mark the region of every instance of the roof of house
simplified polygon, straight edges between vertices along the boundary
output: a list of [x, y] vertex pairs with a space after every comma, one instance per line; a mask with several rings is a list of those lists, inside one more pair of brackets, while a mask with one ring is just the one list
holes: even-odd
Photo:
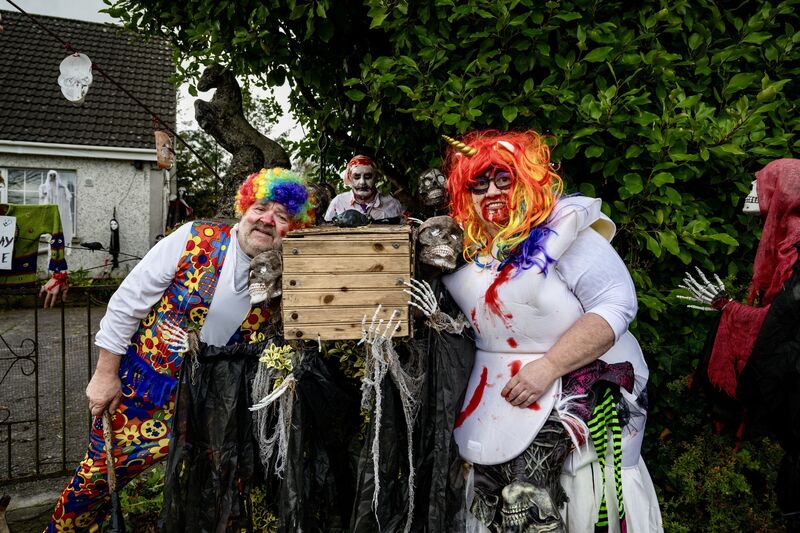
[[[73, 104], [63, 97], [58, 82], [60, 62], [69, 54], [60, 43], [20, 12], [0, 10], [4, 30], [0, 35], [0, 140], [133, 148], [155, 148], [152, 117], [128, 96], [97, 72], [93, 71], [93, 81], [82, 104]], [[176, 108], [176, 87], [168, 80], [175, 72], [171, 51], [164, 40], [136, 36], [114, 25], [34, 15], [36, 20], [90, 59], [174, 128]]]

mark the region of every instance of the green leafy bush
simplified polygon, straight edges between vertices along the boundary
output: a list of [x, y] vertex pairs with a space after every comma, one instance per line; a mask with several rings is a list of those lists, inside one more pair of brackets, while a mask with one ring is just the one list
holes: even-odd
[[[747, 285], [758, 234], [758, 222], [739, 213], [754, 172], [771, 159], [797, 155], [800, 124], [800, 21], [798, 0], [721, 3], [708, 0], [646, 0], [635, 5], [623, 1], [433, 0], [413, 2], [382, 0], [197, 0], [188, 4], [161, 0], [107, 0], [128, 28], [163, 34], [175, 44], [182, 76], [192, 79], [207, 60], [222, 61], [242, 76], [257, 76], [266, 85], [277, 86], [289, 80], [292, 113], [313, 134], [297, 147], [299, 155], [314, 156], [315, 134], [325, 131], [333, 141], [330, 157], [343, 161], [352, 151], [367, 148], [375, 153], [395, 188], [414, 189], [414, 175], [442, 160], [442, 133], [454, 135], [478, 128], [533, 129], [552, 135], [554, 156], [570, 190], [604, 198], [604, 209], [619, 226], [615, 245], [631, 270], [639, 294], [639, 314], [634, 329], [649, 359], [654, 400], [645, 452], [659, 488], [668, 486], [677, 466], [652, 447], [680, 449], [708, 426], [706, 413], [684, 418], [688, 404], [702, 402], [668, 387], [694, 371], [710, 319], [684, 308], [673, 295], [685, 269], [694, 264], [722, 275], [736, 291]], [[715, 459], [729, 458], [726, 439], [706, 434], [703, 443], [707, 457], [697, 465], [713, 468]], [[747, 530], [755, 521], [724, 507], [725, 522], [733, 530]], [[691, 517], [715, 504], [704, 495], [679, 502]], [[680, 497], [677, 493], [662, 490], [666, 510]]]

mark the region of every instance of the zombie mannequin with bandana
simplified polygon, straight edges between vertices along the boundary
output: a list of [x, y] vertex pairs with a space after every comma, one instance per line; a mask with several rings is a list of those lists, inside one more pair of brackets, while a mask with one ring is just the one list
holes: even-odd
[[166, 457], [178, 374], [183, 362], [183, 350], [174, 344], [170, 329], [199, 330], [200, 341], [217, 346], [246, 342], [270, 322], [267, 306], [252, 306], [247, 288], [251, 259], [260, 253], [277, 247], [290, 229], [310, 224], [313, 220], [305, 184], [301, 178], [288, 170], [273, 168], [251, 174], [238, 190], [235, 208], [241, 220], [232, 227], [222, 223], [202, 221], [185, 224], [156, 244], [126, 278], [112, 297], [96, 338], [100, 353], [96, 370], [86, 390], [94, 420], [90, 447], [73, 480], [68, 484], [57, 503], [48, 531], [76, 530], [81, 531], [95, 530], [104, 520], [108, 506], [108, 486], [105, 481], [106, 464], [100, 416], [106, 410], [112, 414], [113, 438], [116, 445], [117, 487], [121, 488], [140, 472]]
[[694, 300], [693, 308], [722, 311], [708, 366], [708, 378], [712, 385], [743, 404], [746, 412], [745, 425], [748, 434], [775, 436], [785, 452], [778, 471], [776, 492], [779, 506], [784, 515], [787, 531], [800, 533], [800, 326], [800, 263], [797, 258], [800, 247], [800, 159], [781, 159], [770, 163], [757, 173], [750, 193], [745, 200], [743, 212], [754, 215], [760, 214], [764, 222], [762, 234], [756, 255], [747, 305], [730, 299], [718, 277], [712, 282], [700, 271], [697, 278], [688, 274], [683, 286], [692, 294], [687, 299]]
[[[461, 456], [474, 467], [475, 492], [471, 510], [483, 525], [495, 531], [595, 530], [646, 532], [662, 530], [655, 490], [639, 453], [646, 415], [645, 390], [648, 373], [639, 345], [626, 329], [636, 313], [636, 294], [626, 267], [608, 242], [616, 228], [600, 211], [600, 199], [561, 196], [561, 179], [549, 165], [549, 149], [536, 132], [504, 133], [488, 131], [469, 134], [461, 142], [448, 139], [453, 146], [446, 159], [452, 216], [464, 228], [464, 266], [443, 279], [458, 307], [471, 321], [475, 334], [476, 355], [464, 402], [455, 422], [454, 436]], [[542, 447], [533, 441], [551, 433], [549, 457], [559, 454], [567, 435], [578, 448], [566, 458], [559, 486], [552, 487], [552, 473], [540, 472]], [[581, 415], [586, 406], [574, 392], [590, 392], [593, 408], [590, 416]], [[620, 422], [615, 403], [619, 387], [626, 418]], [[612, 446], [606, 438], [607, 429], [616, 436]], [[558, 497], [562, 486], [568, 501]], [[543, 488], [552, 492], [545, 498], [541, 493]], [[606, 388], [589, 388], [607, 382]]]
[[403, 206], [393, 196], [380, 194], [377, 188], [379, 173], [372, 159], [363, 155], [356, 155], [348, 163], [343, 175], [344, 184], [352, 190], [337, 195], [330, 203], [324, 217], [325, 221], [330, 221], [349, 210], [355, 210], [373, 220], [381, 220], [399, 218], [403, 212]]

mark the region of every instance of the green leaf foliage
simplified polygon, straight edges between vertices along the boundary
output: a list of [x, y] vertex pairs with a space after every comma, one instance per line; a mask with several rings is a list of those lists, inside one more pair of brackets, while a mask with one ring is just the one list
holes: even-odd
[[[736, 291], [747, 287], [760, 222], [739, 212], [754, 172], [773, 158], [796, 156], [800, 143], [800, 2], [756, 0], [729, 5], [709, 0], [643, 1], [634, 8], [622, 1], [567, 0], [559, 2], [467, 0], [430, 0], [411, 3], [380, 0], [195, 0], [187, 3], [162, 0], [111, 0], [111, 13], [132, 29], [162, 34], [174, 43], [182, 75], [194, 78], [211, 59], [228, 65], [240, 76], [254, 76], [265, 84], [289, 83], [291, 111], [311, 134], [296, 155], [314, 157], [316, 134], [326, 130], [332, 139], [330, 157], [344, 158], [365, 147], [375, 154], [396, 188], [415, 189], [414, 177], [426, 168], [440, 164], [444, 147], [440, 134], [458, 135], [479, 128], [535, 129], [553, 138], [553, 154], [569, 192], [588, 191], [604, 200], [604, 210], [618, 225], [614, 244], [631, 271], [639, 297], [639, 313], [634, 329], [647, 354], [654, 396], [661, 398], [649, 415], [648, 430], [659, 435], [669, 425], [674, 436], [682, 423], [691, 435], [707, 421], [681, 421], [679, 413], [692, 400], [668, 390], [667, 384], [694, 371], [711, 318], [685, 309], [675, 290], [689, 264], [718, 273]], [[671, 464], [652, 464], [657, 487], [665, 483]], [[728, 530], [751, 530], [743, 521]]]

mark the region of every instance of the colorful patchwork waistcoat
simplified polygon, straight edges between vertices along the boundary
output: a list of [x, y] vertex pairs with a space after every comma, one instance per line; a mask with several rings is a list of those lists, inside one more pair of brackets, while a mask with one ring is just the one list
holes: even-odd
[[[183, 352], [175, 350], [174, 340], [162, 334], [162, 325], [167, 324], [178, 327], [185, 331], [198, 330], [202, 327], [218, 282], [230, 241], [231, 227], [215, 222], [199, 221], [192, 224], [190, 235], [180, 259], [174, 279], [160, 300], [140, 323], [122, 360], [120, 374], [124, 382], [130, 383], [141, 396], [158, 405], [166, 405], [177, 382], [177, 376], [183, 360]], [[268, 319], [267, 307], [254, 307], [227, 344], [249, 342], [251, 338]]]

